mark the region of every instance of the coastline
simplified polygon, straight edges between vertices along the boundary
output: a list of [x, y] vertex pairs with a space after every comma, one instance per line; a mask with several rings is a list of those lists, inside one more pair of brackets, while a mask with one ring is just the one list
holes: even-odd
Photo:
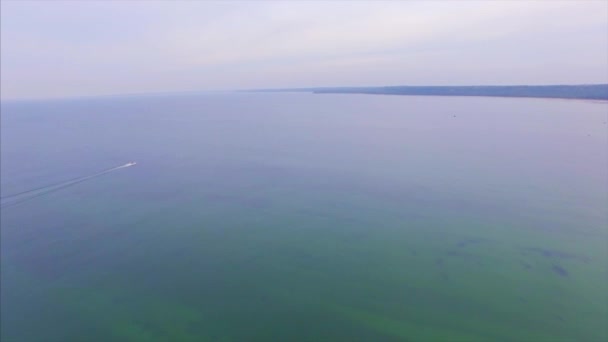
[[496, 97], [539, 98], [578, 100], [608, 101], [608, 84], [580, 84], [576, 85], [509, 85], [499, 86], [495, 85], [457, 86], [389, 86], [355, 87], [319, 87], [266, 89], [248, 90], [254, 92], [306, 92], [316, 94], [357, 94], [380, 95], [425, 96], [455, 96]]
[[[401, 94], [381, 93], [347, 92], [314, 92], [308, 92], [315, 95], [368, 95], [391, 96], [415, 96], [434, 97], [465, 97], [504, 98], [515, 98], [532, 99], [555, 100], [578, 101], [603, 104], [608, 104], [608, 99], [593, 99], [585, 98], [563, 97], [552, 97], [530, 96], [511, 96], [489, 95], [450, 95], [428, 94]], [[300, 91], [292, 91], [295, 92], [302, 92]]]

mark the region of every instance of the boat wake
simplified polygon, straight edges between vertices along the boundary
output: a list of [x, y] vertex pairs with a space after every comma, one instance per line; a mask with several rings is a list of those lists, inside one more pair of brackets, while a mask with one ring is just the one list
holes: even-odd
[[104, 170], [91, 175], [83, 176], [48, 185], [0, 197], [1, 205], [0, 203], [0, 208], [4, 208], [14, 206], [31, 200], [35, 198], [55, 192], [75, 185], [91, 179], [99, 177], [111, 172], [136, 165], [136, 162], [130, 162], [123, 165]]

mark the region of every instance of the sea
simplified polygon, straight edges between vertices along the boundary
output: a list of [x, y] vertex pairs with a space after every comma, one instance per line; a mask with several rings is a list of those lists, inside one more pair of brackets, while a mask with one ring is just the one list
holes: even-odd
[[574, 341], [602, 342], [608, 338], [608, 102], [554, 99], [283, 93], [214, 92], [121, 96], [1, 102], [0, 337], [3, 342], [136, 341]]

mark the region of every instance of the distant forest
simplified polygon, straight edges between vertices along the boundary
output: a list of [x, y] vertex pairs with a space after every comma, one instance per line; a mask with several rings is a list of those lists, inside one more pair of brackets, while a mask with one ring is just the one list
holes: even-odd
[[478, 96], [511, 97], [553, 98], [578, 99], [608, 100], [608, 84], [595, 84], [591, 85], [551, 85], [529, 86], [524, 85], [512, 86], [395, 86], [373, 87], [329, 87], [307, 88], [275, 89], [254, 90], [257, 91], [288, 92], [309, 92], [321, 94], [341, 94], [345, 93], [364, 94], [409, 95], [446, 96]]

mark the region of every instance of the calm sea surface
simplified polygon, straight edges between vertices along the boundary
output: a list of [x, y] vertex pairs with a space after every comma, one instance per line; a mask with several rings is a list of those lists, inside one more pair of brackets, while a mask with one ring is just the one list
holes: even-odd
[[[608, 341], [608, 103], [538, 99], [246, 93], [197, 94], [2, 103], [1, 128], [1, 337], [3, 342], [140, 341]], [[56, 191], [39, 190], [16, 197], [5, 196], [58, 183]], [[94, 176], [100, 172], [132, 161], [138, 165]], [[62, 188], [61, 181], [89, 176], [86, 180]]]

